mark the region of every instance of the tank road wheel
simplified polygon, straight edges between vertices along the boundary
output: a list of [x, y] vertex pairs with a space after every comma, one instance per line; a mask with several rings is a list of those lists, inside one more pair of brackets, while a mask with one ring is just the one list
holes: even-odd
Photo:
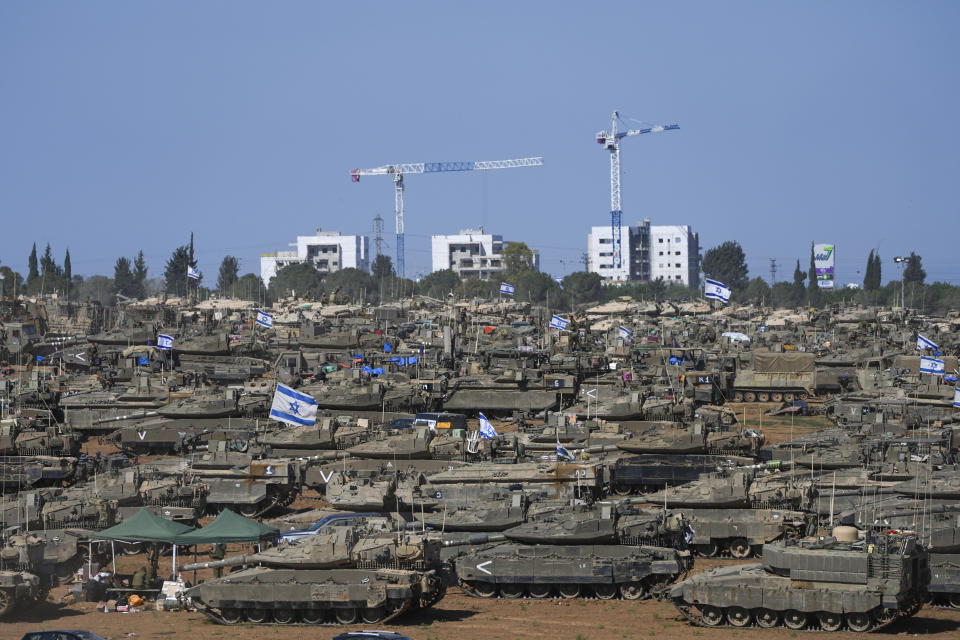
[[714, 627], [721, 625], [725, 616], [720, 608], [708, 605], [704, 605], [700, 607], [701, 611], [701, 619], [704, 625]]
[[628, 583], [622, 583], [619, 588], [621, 597], [625, 600], [639, 600], [645, 595], [646, 591], [645, 586], [640, 582], [632, 582]]
[[846, 619], [847, 625], [851, 631], [863, 633], [867, 631], [871, 628], [873, 621], [869, 612], [851, 612], [846, 615]]
[[361, 618], [364, 623], [377, 623], [386, 618], [387, 610], [383, 607], [364, 608], [361, 613]]
[[755, 402], [756, 400], [756, 395], [753, 391], [749, 391], [744, 393], [744, 401], [747, 402]]
[[221, 610], [220, 616], [226, 624], [237, 624], [243, 620], [243, 613], [242, 609], [234, 608], [227, 608]]
[[768, 402], [770, 399], [770, 394], [767, 392], [758, 392], [757, 396], [757, 400], [760, 402]]
[[818, 614], [818, 620], [822, 630], [830, 632], [838, 631], [842, 627], [843, 618], [842, 614], [830, 612], [822, 612]]
[[729, 551], [734, 558], [743, 559], [748, 557], [751, 555], [752, 549], [749, 543], [744, 538], [738, 538], [731, 541], [729, 545]]
[[496, 585], [492, 583], [482, 582], [473, 582], [467, 584], [474, 592], [478, 596], [484, 598], [492, 598], [496, 596], [497, 590]]
[[780, 617], [778, 613], [770, 609], [764, 608], [759, 608], [754, 613], [754, 617], [758, 626], [765, 628], [775, 628], [779, 623]]
[[953, 593], [948, 596], [947, 600], [951, 607], [955, 608], [960, 609], [960, 593]]
[[800, 400], [805, 400], [810, 396], [805, 392], [801, 392], [796, 394], [796, 398]]
[[736, 391], [734, 394], [733, 398], [734, 402], [743, 402], [744, 398], [744, 394], [740, 391]]
[[532, 598], [539, 599], [545, 599], [550, 597], [552, 592], [550, 585], [546, 584], [531, 584], [527, 586], [527, 591]]
[[323, 622], [325, 617], [323, 609], [304, 609], [300, 611], [300, 618], [303, 623], [308, 624], [319, 624]]
[[138, 555], [144, 551], [144, 545], [140, 542], [123, 542], [119, 544], [122, 555], [131, 556]]
[[770, 399], [775, 402], [782, 402], [784, 398], [783, 394], [779, 392], [774, 392], [770, 394]]
[[791, 630], [801, 630], [807, 625], [808, 617], [806, 613], [795, 610], [788, 610], [783, 617], [784, 625]]
[[335, 616], [337, 621], [342, 624], [354, 624], [357, 620], [357, 611], [353, 608], [339, 608], [335, 610]]
[[244, 504], [237, 507], [240, 514], [248, 518], [252, 518], [259, 514], [260, 508], [258, 504]]
[[694, 545], [694, 549], [699, 556], [706, 557], [715, 557], [719, 552], [719, 546], [716, 542], [712, 541], [705, 544], [700, 544]]
[[247, 609], [246, 617], [248, 621], [259, 624], [269, 621], [271, 617], [269, 610], [261, 608], [253, 608], [248, 610]]
[[293, 624], [297, 618], [296, 614], [292, 609], [286, 608], [281, 608], [273, 611], [273, 618], [275, 623], [284, 625], [289, 624]]
[[524, 593], [523, 586], [516, 584], [502, 584], [500, 587], [500, 596], [507, 599], [516, 599], [522, 597]]
[[602, 584], [598, 584], [593, 586], [592, 590], [595, 597], [602, 600], [608, 600], [614, 598], [617, 594], [617, 588], [615, 584], [609, 583]]
[[792, 402], [795, 398], [794, 394], [789, 392], [783, 394], [783, 400], [786, 402]]
[[632, 492], [632, 487], [628, 485], [620, 484], [615, 484], [613, 488], [614, 493], [621, 496], [629, 496]]
[[9, 591], [4, 589], [0, 589], [0, 618], [8, 614], [14, 602], [15, 598], [14, 594]]
[[735, 606], [727, 609], [726, 616], [730, 625], [736, 627], [745, 627], [749, 625], [751, 621], [751, 612], [743, 607]]
[[557, 587], [558, 592], [562, 598], [578, 598], [581, 594], [581, 587], [577, 584], [567, 583], [569, 584], [562, 584]]

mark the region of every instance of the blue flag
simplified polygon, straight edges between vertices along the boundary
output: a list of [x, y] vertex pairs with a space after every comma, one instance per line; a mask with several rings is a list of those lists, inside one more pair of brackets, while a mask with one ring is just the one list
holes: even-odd
[[569, 321], [557, 315], [553, 315], [549, 325], [550, 328], [554, 328], [558, 329], [562, 331], [567, 331], [567, 326]]
[[165, 334], [158, 334], [157, 339], [157, 348], [161, 350], [171, 350], [173, 347], [173, 337]]
[[515, 287], [509, 284], [501, 282], [500, 287], [500, 293], [510, 295], [514, 295]]
[[46, 359], [42, 356], [38, 355], [36, 357], [37, 362], [42, 362]]
[[304, 394], [282, 384], [278, 384], [276, 390], [272, 404], [270, 414], [270, 418], [293, 425], [313, 426], [316, 421], [318, 403], [312, 396]]
[[480, 435], [486, 439], [492, 439], [498, 435], [495, 429], [489, 420], [482, 413], [478, 413], [480, 426]]
[[192, 267], [188, 265], [187, 273], [187, 277], [193, 279], [200, 279], [201, 275], [199, 271]]
[[273, 316], [261, 310], [257, 311], [256, 323], [267, 328], [272, 328], [273, 320]]
[[704, 295], [708, 298], [717, 299], [724, 303], [728, 303], [730, 298], [731, 290], [721, 282], [709, 279], [705, 279]]
[[560, 458], [564, 458], [570, 461], [576, 460], [573, 454], [572, 454], [564, 447], [557, 441], [557, 453], [558, 461]]

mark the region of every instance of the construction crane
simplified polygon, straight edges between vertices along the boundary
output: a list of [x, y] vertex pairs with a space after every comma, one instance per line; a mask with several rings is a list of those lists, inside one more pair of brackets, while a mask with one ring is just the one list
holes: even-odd
[[610, 154], [611, 218], [613, 255], [613, 266], [618, 269], [622, 267], [621, 218], [622, 220], [621, 195], [620, 140], [625, 137], [649, 133], [654, 133], [679, 129], [678, 124], [664, 125], [657, 125], [639, 129], [619, 131], [618, 124], [620, 117], [618, 112], [614, 111], [611, 118], [611, 130], [598, 132], [596, 137], [598, 144], [603, 144]]
[[396, 272], [401, 277], [405, 276], [404, 251], [404, 175], [443, 172], [484, 170], [537, 166], [543, 165], [542, 157], [489, 161], [417, 163], [385, 165], [370, 169], [353, 169], [350, 173], [353, 182], [358, 182], [362, 175], [392, 175], [395, 186], [396, 246], [397, 258]]

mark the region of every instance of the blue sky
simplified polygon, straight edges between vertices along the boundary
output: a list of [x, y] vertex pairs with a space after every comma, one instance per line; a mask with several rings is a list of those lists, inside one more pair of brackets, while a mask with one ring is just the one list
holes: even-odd
[[609, 223], [609, 156], [594, 140], [614, 109], [648, 123], [679, 123], [681, 131], [632, 138], [623, 143], [623, 221], [651, 218], [654, 224], [691, 224], [707, 249], [731, 238], [742, 242], [752, 275], [769, 276], [769, 258], [779, 262], [778, 279], [790, 278], [797, 257], [807, 267], [811, 241], [836, 243], [839, 282], [861, 281], [867, 251], [878, 247], [884, 259], [884, 280], [896, 278], [892, 256], [917, 251], [931, 280], [960, 281], [954, 238], [960, 166], [958, 2], [402, 2], [8, 2], [0, 4], [0, 262], [25, 273], [30, 243], [51, 244], [59, 262], [69, 245], [75, 274], [111, 274], [116, 257], [143, 250], [156, 277], [170, 253], [194, 231], [201, 269], [212, 282], [224, 254], [239, 256], [243, 272], [259, 271], [259, 253], [277, 250], [317, 229], [372, 234], [372, 219], [381, 213], [393, 253], [393, 187], [386, 176], [350, 182], [349, 169], [398, 162], [485, 160], [543, 155], [544, 167], [415, 176], [407, 178], [407, 274], [430, 271], [429, 236], [478, 225], [541, 250], [543, 269], [557, 275], [577, 269], [590, 226]]

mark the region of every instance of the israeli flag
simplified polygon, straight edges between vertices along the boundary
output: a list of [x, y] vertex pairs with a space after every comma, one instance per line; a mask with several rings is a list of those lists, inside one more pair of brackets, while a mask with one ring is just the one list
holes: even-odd
[[171, 350], [173, 347], [173, 343], [174, 339], [170, 336], [165, 334], [157, 334], [157, 348], [161, 350]]
[[927, 349], [931, 349], [935, 351], [939, 351], [939, 348], [937, 344], [922, 335], [918, 334], [917, 343], [917, 349], [922, 350]]
[[498, 435], [490, 421], [481, 413], [479, 413], [480, 435], [486, 439], [490, 439], [494, 438]]
[[574, 461], [575, 459], [574, 455], [572, 454], [564, 447], [557, 441], [557, 459], [564, 458], [570, 461]]
[[550, 328], [555, 328], [563, 331], [567, 331], [567, 326], [569, 321], [557, 315], [553, 315], [549, 325]]
[[718, 299], [724, 303], [728, 303], [730, 297], [731, 291], [725, 284], [709, 279], [705, 279], [705, 285], [704, 294], [706, 298]]
[[954, 396], [953, 405], [956, 408], [960, 408], [960, 388], [955, 388], [955, 392]]
[[188, 265], [187, 273], [187, 277], [190, 278], [200, 280], [201, 276], [200, 272], [194, 268]]
[[298, 392], [282, 384], [278, 384], [273, 400], [270, 413], [270, 418], [295, 426], [315, 426], [318, 402], [309, 395]]
[[619, 328], [619, 333], [620, 337], [626, 340], [632, 340], [633, 333], [625, 327], [621, 326]]
[[515, 287], [516, 286], [508, 284], [501, 281], [500, 288], [500, 294], [514, 295]]
[[943, 375], [945, 372], [945, 362], [946, 361], [930, 357], [921, 356], [920, 369], [919, 369], [921, 373], [926, 373], [938, 375]]
[[273, 320], [273, 316], [261, 310], [257, 311], [256, 323], [267, 328], [272, 328]]

